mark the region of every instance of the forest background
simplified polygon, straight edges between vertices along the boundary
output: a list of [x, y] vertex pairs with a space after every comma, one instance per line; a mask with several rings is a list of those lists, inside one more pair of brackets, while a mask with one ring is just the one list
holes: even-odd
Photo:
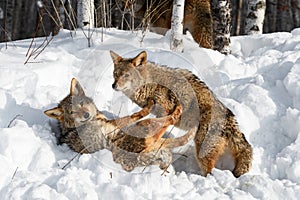
[[[0, 42], [10, 41], [41, 36], [56, 35], [61, 28], [72, 30], [77, 29], [77, 10], [78, 0], [0, 0]], [[300, 0], [266, 0], [266, 9], [263, 29], [263, 33], [267, 33], [285, 31], [290, 31], [295, 28], [300, 26]], [[132, 26], [132, 16], [128, 13], [124, 13], [124, 6], [121, 5], [121, 0], [94, 0], [95, 27], [114, 27], [126, 30], [138, 30], [140, 27], [138, 21]], [[231, 5], [231, 35], [245, 35], [245, 25], [247, 14], [249, 0], [228, 0]]]

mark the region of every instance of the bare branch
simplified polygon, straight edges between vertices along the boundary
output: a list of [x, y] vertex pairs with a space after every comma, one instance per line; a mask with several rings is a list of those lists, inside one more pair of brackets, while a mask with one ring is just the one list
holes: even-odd
[[85, 148], [82, 150], [70, 159], [61, 169], [63, 169], [64, 170], [74, 159], [80, 155], [81, 155], [81, 153], [87, 148]]

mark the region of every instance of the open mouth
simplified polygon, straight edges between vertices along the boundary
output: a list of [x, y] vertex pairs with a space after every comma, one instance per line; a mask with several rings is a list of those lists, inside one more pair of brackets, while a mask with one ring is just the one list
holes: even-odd
[[120, 90], [124, 91], [127, 90], [127, 87], [125, 87]]
[[127, 87], [121, 88], [117, 88], [116, 86], [115, 91], [126, 91], [127, 89]]

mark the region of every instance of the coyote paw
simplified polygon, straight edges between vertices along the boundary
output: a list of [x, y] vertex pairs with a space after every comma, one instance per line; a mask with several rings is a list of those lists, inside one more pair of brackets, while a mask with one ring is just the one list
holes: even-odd
[[155, 100], [151, 99], [149, 99], [147, 103], [147, 108], [149, 108], [149, 110], [152, 108], [155, 103]]
[[121, 165], [124, 170], [128, 172], [130, 172], [135, 168], [134, 164], [131, 163], [127, 164], [129, 163], [126, 164], [122, 163]]
[[148, 115], [149, 113], [150, 115], [150, 112], [155, 103], [155, 101], [153, 100], [149, 100], [147, 105], [140, 111], [132, 115], [133, 118], [135, 118], [139, 119]]

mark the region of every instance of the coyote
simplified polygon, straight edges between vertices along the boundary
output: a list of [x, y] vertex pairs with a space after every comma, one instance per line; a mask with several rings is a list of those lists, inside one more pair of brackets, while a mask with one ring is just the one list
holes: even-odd
[[252, 148], [245, 138], [243, 133], [239, 131], [237, 123], [231, 110], [229, 109], [218, 100], [210, 89], [197, 77], [188, 70], [168, 68], [151, 62], [147, 62], [147, 55], [145, 50], [133, 58], [123, 58], [111, 50], [111, 55], [114, 65], [114, 70], [113, 75], [115, 80], [112, 86], [116, 90], [121, 91], [133, 101], [141, 107], [147, 107], [149, 99], [153, 100], [160, 106], [160, 110], [155, 109], [150, 112], [159, 116], [172, 113], [178, 105], [182, 105], [183, 111], [180, 121], [177, 122], [176, 126], [184, 130], [192, 129], [196, 127], [197, 131], [194, 141], [195, 145], [195, 154], [199, 167], [205, 176], [210, 173], [220, 155], [222, 155], [228, 146], [235, 161], [235, 167], [233, 170], [234, 177], [238, 177], [250, 170], [252, 159]]
[[80, 153], [91, 153], [103, 149], [107, 149], [111, 151], [115, 162], [121, 164], [122, 168], [127, 171], [131, 171], [138, 166], [144, 166], [154, 164], [159, 165], [161, 169], [167, 169], [172, 160], [171, 149], [185, 144], [195, 135], [196, 129], [188, 132], [187, 134], [177, 138], [161, 138], [169, 126], [175, 124], [181, 114], [182, 110], [182, 106], [177, 106], [172, 114], [161, 118], [154, 118], [145, 119], [136, 123], [135, 122], [150, 113], [151, 108], [154, 104], [154, 100], [149, 100], [148, 105], [138, 112], [122, 118], [109, 120], [97, 109], [92, 99], [86, 96], [83, 89], [77, 80], [74, 77], [71, 82], [70, 94], [61, 101], [57, 107], [43, 112], [49, 117], [57, 119], [60, 123], [62, 132], [58, 140], [59, 144], [65, 143], [74, 151]]
[[[149, 1], [141, 0], [118, 0], [121, 1], [116, 3], [120, 5], [126, 10], [131, 13], [133, 8], [134, 16], [137, 19], [135, 20], [149, 24], [143, 20], [146, 20], [150, 22], [150, 30], [157, 33], [161, 34], [165, 34], [167, 30], [171, 28], [171, 21], [172, 13], [173, 1], [167, 0], [153, 0]], [[185, 3], [184, 12], [183, 27], [184, 31], [188, 30], [192, 35], [195, 40], [201, 47], [208, 48], [212, 49], [213, 26], [213, 22], [211, 12], [210, 0], [186, 0]]]

